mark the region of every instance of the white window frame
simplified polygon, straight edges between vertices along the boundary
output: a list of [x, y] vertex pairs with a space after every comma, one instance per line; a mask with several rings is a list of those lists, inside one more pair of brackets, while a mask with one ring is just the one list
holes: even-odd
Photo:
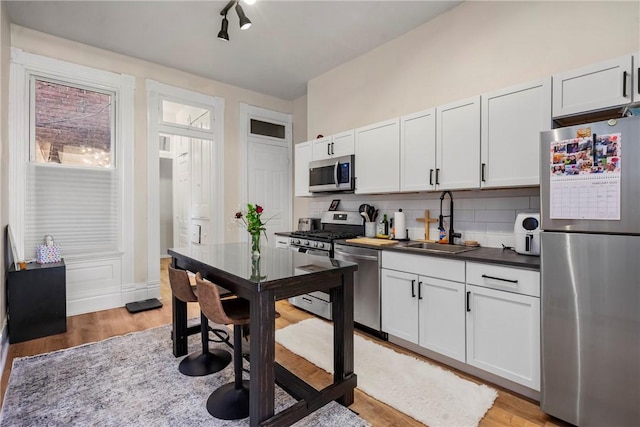
[[[148, 117], [147, 130], [147, 189], [148, 193], [147, 202], [147, 264], [148, 268], [147, 275], [149, 289], [157, 287], [159, 293], [160, 273], [160, 222], [159, 207], [160, 203], [159, 174], [159, 133], [175, 133], [172, 129], [181, 128], [182, 134], [197, 138], [212, 140], [211, 161], [214, 182], [211, 186], [210, 223], [211, 243], [224, 243], [224, 115], [225, 103], [223, 98], [207, 95], [161, 83], [153, 80], [146, 80]], [[210, 129], [201, 129], [182, 125], [160, 122], [160, 103], [163, 100], [204, 108], [212, 112], [211, 119], [212, 124]]]
[[117, 147], [112, 147], [115, 154], [114, 163], [119, 174], [121, 205], [121, 221], [119, 229], [119, 249], [115, 252], [81, 256], [65, 257], [66, 263], [120, 259], [122, 263], [121, 274], [121, 284], [123, 288], [133, 283], [133, 184], [134, 122], [134, 100], [135, 78], [129, 75], [114, 73], [30, 53], [17, 48], [11, 48], [9, 100], [9, 177], [8, 195], [10, 202], [9, 221], [15, 234], [19, 259], [25, 259], [24, 236], [24, 229], [26, 177], [26, 167], [31, 155], [30, 122], [30, 82], [32, 76], [61, 81], [67, 81], [82, 85], [115, 93], [117, 102], [116, 114], [113, 118], [116, 123], [116, 133], [114, 137]]

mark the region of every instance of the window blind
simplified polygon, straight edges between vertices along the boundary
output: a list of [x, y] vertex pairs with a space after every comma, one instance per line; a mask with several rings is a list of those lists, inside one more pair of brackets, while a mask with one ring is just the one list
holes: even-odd
[[34, 256], [36, 245], [43, 244], [45, 235], [50, 234], [61, 248], [61, 255], [66, 256], [119, 251], [118, 232], [120, 220], [121, 204], [118, 188], [118, 174], [116, 169], [82, 168], [46, 166], [29, 163], [27, 167], [27, 185], [25, 197], [25, 257]]

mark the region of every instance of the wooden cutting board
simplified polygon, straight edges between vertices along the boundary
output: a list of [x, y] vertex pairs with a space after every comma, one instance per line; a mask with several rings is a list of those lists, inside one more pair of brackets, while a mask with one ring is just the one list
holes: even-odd
[[346, 242], [364, 244], [378, 246], [384, 246], [397, 244], [399, 242], [396, 240], [382, 239], [362, 237], [363, 238], [357, 238], [347, 239]]

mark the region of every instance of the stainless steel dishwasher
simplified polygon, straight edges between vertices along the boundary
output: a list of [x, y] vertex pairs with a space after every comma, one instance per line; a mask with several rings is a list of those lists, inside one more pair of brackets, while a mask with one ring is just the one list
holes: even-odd
[[354, 262], [358, 264], [358, 269], [354, 275], [354, 321], [359, 324], [368, 328], [377, 335], [384, 337], [385, 334], [381, 332], [381, 296], [380, 269], [381, 251], [376, 249], [365, 248], [336, 243], [334, 246], [334, 258], [340, 260]]

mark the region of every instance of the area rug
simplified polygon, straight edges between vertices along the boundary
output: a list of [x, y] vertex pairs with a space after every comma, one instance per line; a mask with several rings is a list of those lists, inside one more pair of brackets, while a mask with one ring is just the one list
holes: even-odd
[[[248, 418], [240, 421], [226, 421], [213, 418], [206, 410], [206, 399], [218, 386], [233, 381], [233, 363], [219, 373], [201, 377], [188, 377], [178, 373], [179, 358], [175, 358], [171, 352], [170, 325], [162, 327], [112, 338], [107, 340], [37, 356], [15, 359], [0, 415], [0, 426], [231, 426], [248, 425]], [[369, 424], [351, 411], [335, 402], [332, 402], [299, 422], [299, 426], [365, 426]], [[276, 387], [276, 413], [293, 404], [295, 400], [280, 388]], [[189, 351], [200, 349], [199, 335], [189, 337]], [[225, 344], [216, 344], [211, 347], [225, 347]], [[244, 367], [250, 369], [246, 360]]]
[[[400, 353], [355, 334], [354, 339], [354, 370], [358, 377], [358, 389], [431, 427], [448, 426], [476, 426], [497, 397], [497, 392], [488, 386], [475, 384], [439, 367], [410, 356]], [[311, 318], [276, 331], [276, 341], [291, 351], [303, 357], [329, 373], [333, 373], [333, 325], [316, 318]]]

